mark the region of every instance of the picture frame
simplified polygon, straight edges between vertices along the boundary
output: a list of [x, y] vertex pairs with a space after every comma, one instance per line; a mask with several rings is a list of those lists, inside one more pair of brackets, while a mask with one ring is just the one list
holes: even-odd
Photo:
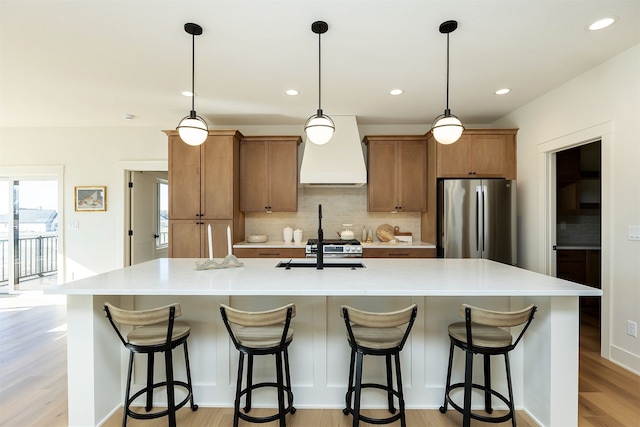
[[75, 211], [80, 212], [103, 212], [107, 210], [107, 203], [106, 186], [74, 186], [74, 199]]

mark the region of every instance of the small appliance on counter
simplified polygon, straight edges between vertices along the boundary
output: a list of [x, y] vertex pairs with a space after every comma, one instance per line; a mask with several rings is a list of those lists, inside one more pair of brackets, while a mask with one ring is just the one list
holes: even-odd
[[[362, 257], [362, 246], [360, 241], [354, 239], [350, 240], [334, 239], [325, 239], [322, 246], [323, 250], [323, 257], [340, 258], [345, 258]], [[309, 239], [305, 248], [305, 254], [307, 258], [313, 258], [317, 257], [318, 245], [318, 239]]]

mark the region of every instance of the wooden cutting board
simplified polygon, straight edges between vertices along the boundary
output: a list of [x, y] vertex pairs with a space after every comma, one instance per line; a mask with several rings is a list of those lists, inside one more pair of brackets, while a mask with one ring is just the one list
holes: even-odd
[[394, 239], [394, 229], [391, 225], [387, 224], [383, 224], [379, 226], [378, 227], [376, 231], [376, 235], [379, 240], [385, 242], [387, 242]]

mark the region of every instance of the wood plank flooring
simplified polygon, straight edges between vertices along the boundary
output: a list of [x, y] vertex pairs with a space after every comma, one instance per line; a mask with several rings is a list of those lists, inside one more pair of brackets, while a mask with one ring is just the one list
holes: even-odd
[[[20, 296], [0, 296], [0, 427], [61, 427], [67, 425], [66, 346], [66, 321], [64, 299], [24, 294]], [[587, 314], [582, 317], [581, 332], [579, 410], [579, 427], [609, 426], [640, 427], [640, 378], [599, 356], [599, 334], [596, 322]], [[350, 426], [351, 417], [344, 416], [341, 410], [321, 410], [299, 409], [295, 415], [286, 417], [289, 427], [329, 426], [334, 427]], [[183, 427], [228, 426], [232, 425], [232, 410], [228, 408], [201, 408], [195, 413], [187, 408], [178, 411], [178, 425]], [[407, 415], [407, 426], [453, 427], [461, 424], [461, 415], [451, 410], [444, 415], [435, 410], [408, 410]], [[143, 426], [147, 427], [166, 426], [166, 419], [147, 421], [129, 419], [129, 427]], [[526, 414], [518, 413], [517, 419], [519, 427], [532, 427], [536, 425]], [[121, 426], [121, 410], [107, 421], [105, 427]], [[277, 423], [267, 423], [264, 427], [272, 427]], [[254, 409], [256, 414], [267, 410]], [[240, 426], [248, 426], [248, 423], [241, 422]], [[477, 426], [488, 424], [472, 423]]]

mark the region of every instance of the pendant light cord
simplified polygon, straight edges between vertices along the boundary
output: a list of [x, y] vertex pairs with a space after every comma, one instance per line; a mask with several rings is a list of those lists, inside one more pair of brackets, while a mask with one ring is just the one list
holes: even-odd
[[319, 33], [318, 36], [319, 37], [318, 44], [319, 48], [318, 49], [318, 96], [319, 99], [318, 103], [318, 116], [320, 116], [322, 111], [321, 106], [321, 80], [322, 82], [321, 75], [321, 33]]
[[192, 96], [192, 106], [191, 111], [195, 111], [194, 103], [195, 95], [195, 81], [194, 83], [195, 77], [195, 34], [192, 34], [192, 92], [191, 90]]
[[448, 105], [449, 99], [449, 33], [447, 33], [447, 53], [446, 60], [447, 64], [446, 71], [447, 74], [446, 79], [446, 110], [448, 113], [449, 109], [449, 103]]

